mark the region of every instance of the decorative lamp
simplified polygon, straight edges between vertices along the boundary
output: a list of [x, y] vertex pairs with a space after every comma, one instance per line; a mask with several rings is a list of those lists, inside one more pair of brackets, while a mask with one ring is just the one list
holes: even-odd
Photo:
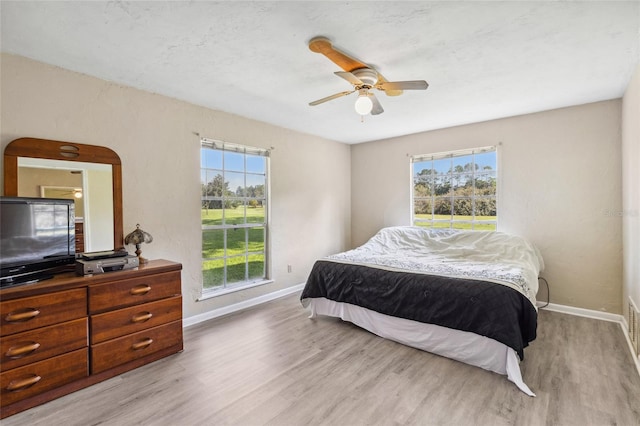
[[149, 261], [141, 256], [141, 252], [140, 245], [143, 243], [150, 243], [153, 241], [153, 237], [148, 233], [140, 229], [140, 225], [136, 223], [136, 229], [130, 233], [125, 237], [125, 244], [134, 244], [136, 247], [136, 254], [139, 259], [139, 264], [145, 264]]

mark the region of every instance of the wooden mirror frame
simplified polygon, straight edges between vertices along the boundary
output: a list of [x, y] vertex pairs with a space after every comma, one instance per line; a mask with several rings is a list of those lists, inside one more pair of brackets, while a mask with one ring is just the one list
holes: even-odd
[[114, 251], [124, 247], [122, 201], [122, 167], [120, 158], [114, 151], [105, 147], [60, 141], [32, 138], [19, 138], [8, 144], [4, 151], [4, 196], [18, 196], [18, 158], [22, 157], [93, 163], [108, 164], [112, 166], [113, 214], [114, 236]]

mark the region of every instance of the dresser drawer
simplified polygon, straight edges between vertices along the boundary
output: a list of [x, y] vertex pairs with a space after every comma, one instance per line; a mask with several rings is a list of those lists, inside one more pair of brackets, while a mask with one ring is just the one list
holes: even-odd
[[91, 316], [91, 342], [94, 344], [164, 324], [182, 319], [182, 296], [175, 296], [170, 298], [118, 310], [95, 315]]
[[88, 346], [88, 318], [83, 318], [8, 336], [2, 338], [0, 345], [0, 362], [4, 371], [65, 353]]
[[37, 328], [80, 318], [87, 316], [87, 294], [85, 288], [81, 288], [42, 295], [0, 302], [0, 335], [4, 336]]
[[180, 351], [182, 348], [182, 320], [174, 322], [108, 341], [91, 346], [91, 371], [93, 375], [122, 364], [144, 357], [153, 353], [173, 346], [180, 345]]
[[181, 280], [179, 271], [149, 275], [144, 277], [127, 279], [89, 287], [89, 309], [91, 314], [102, 312], [110, 310], [135, 305], [168, 297], [181, 294]]
[[88, 376], [88, 352], [87, 347], [76, 351], [0, 373], [0, 398], [2, 406], [5, 406]]

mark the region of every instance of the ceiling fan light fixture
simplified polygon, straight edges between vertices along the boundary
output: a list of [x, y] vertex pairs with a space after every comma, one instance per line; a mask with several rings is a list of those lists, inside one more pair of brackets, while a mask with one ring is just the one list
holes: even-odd
[[366, 115], [371, 113], [373, 106], [373, 102], [369, 97], [366, 89], [362, 89], [359, 93], [358, 97], [355, 103], [355, 109], [358, 114], [362, 115]]

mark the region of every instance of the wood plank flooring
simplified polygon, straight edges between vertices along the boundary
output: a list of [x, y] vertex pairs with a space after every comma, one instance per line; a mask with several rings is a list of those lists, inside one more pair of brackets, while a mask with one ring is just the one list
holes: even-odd
[[185, 329], [184, 352], [3, 420], [2, 425], [258, 425], [626, 425], [640, 425], [640, 381], [619, 324], [571, 316], [540, 310], [537, 338], [525, 351], [525, 361], [521, 364], [524, 380], [536, 394], [535, 398], [528, 397], [502, 376], [385, 340], [340, 320], [326, 318], [310, 320], [299, 302], [297, 294]]

